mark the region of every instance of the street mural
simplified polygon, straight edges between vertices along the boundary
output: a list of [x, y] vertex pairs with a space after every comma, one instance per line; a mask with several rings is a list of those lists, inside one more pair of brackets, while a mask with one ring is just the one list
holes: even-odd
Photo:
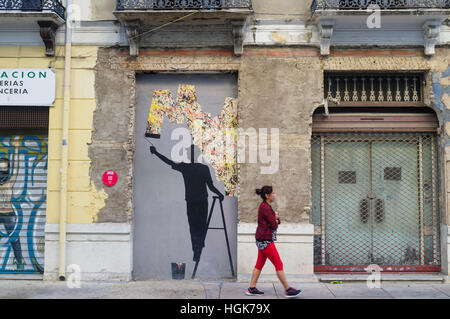
[[44, 232], [46, 208], [47, 149], [47, 140], [41, 135], [0, 135], [0, 273], [43, 273], [44, 245]]
[[[224, 183], [225, 195], [231, 197], [237, 195], [237, 177], [236, 160], [237, 138], [236, 132], [237, 126], [237, 100], [227, 96], [220, 114], [213, 118], [210, 113], [203, 112], [201, 106], [198, 102], [194, 85], [178, 85], [178, 92], [176, 101], [169, 90], [155, 90], [153, 97], [147, 122], [145, 136], [149, 138], [160, 138], [164, 117], [168, 117], [171, 123], [183, 124], [185, 120], [192, 139], [190, 150], [190, 163], [176, 163], [158, 151], [154, 145], [150, 146], [150, 152], [174, 170], [180, 172], [183, 178], [184, 184], [187, 215], [193, 253], [193, 260], [196, 264], [192, 275], [194, 279], [202, 251], [205, 246], [205, 240], [214, 206], [220, 211], [225, 226], [225, 218], [222, 203], [224, 196], [214, 185], [208, 166], [200, 163], [196, 163], [194, 153], [199, 153], [194, 150], [199, 150], [204, 159], [213, 167], [217, 181]], [[231, 271], [234, 276], [230, 247], [226, 227], [224, 227], [225, 236]], [[208, 217], [208, 189], [215, 194], [210, 212]], [[173, 267], [178, 266], [174, 262]]]

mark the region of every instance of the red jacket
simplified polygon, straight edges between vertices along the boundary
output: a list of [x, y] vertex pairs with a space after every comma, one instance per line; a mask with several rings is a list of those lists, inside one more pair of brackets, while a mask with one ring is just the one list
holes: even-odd
[[255, 236], [256, 240], [261, 241], [267, 240], [270, 241], [272, 240], [272, 230], [276, 230], [278, 228], [278, 224], [280, 224], [280, 219], [275, 217], [276, 215], [271, 206], [267, 202], [263, 201], [260, 205], [258, 211], [258, 225]]

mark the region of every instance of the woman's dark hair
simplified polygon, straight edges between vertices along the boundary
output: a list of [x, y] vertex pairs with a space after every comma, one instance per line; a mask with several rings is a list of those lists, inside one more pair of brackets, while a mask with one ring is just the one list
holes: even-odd
[[261, 196], [264, 202], [266, 199], [266, 194], [270, 194], [274, 191], [273, 190], [272, 186], [264, 186], [260, 189], [256, 189], [256, 194]]

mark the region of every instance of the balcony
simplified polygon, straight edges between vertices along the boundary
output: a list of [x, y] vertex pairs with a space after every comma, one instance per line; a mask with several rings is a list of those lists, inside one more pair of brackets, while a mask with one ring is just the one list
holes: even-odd
[[55, 38], [56, 32], [59, 26], [65, 23], [65, 9], [61, 1], [62, 0], [0, 0], [0, 27], [8, 27], [13, 30], [32, 30], [37, 27], [39, 27], [40, 35], [46, 47], [46, 56], [54, 56], [55, 52]]
[[53, 17], [54, 21], [63, 23], [65, 19], [65, 9], [63, 5], [60, 0], [15, 0], [0, 0], [0, 16], [5, 17], [9, 16], [22, 17], [24, 16], [29, 17]]
[[324, 10], [328, 9], [339, 10], [366, 10], [371, 5], [376, 5], [383, 10], [393, 10], [416, 9], [450, 9], [450, 0], [313, 0], [311, 6], [312, 14], [317, 10]]
[[330, 46], [350, 46], [354, 45], [363, 46], [424, 46], [426, 55], [433, 55], [435, 46], [439, 39], [440, 27], [442, 23], [450, 15], [450, 0], [312, 0], [311, 7], [312, 20], [318, 25], [320, 36], [321, 55], [328, 55]]
[[[130, 56], [138, 56], [139, 48], [147, 46], [161, 46], [170, 47], [167, 39], [172, 36], [178, 37], [178, 41], [171, 41], [174, 45], [181, 43], [187, 39], [191, 39], [193, 43], [201, 43], [207, 39], [211, 40], [206, 42], [219, 44], [227, 42], [221, 41], [217, 37], [230, 38], [234, 47], [236, 56], [242, 54], [243, 48], [243, 31], [248, 17], [253, 14], [252, 0], [116, 0], [116, 10], [114, 14], [119, 21], [125, 28], [130, 47]], [[148, 31], [159, 27], [169, 33], [163, 35], [160, 31], [148, 36]], [[163, 38], [167, 41], [158, 43], [158, 40]]]
[[219, 9], [228, 10], [239, 9], [252, 10], [252, 4], [250, 0], [137, 0], [139, 1], [131, 0], [117, 0], [117, 10], [189, 10], [221, 10]]

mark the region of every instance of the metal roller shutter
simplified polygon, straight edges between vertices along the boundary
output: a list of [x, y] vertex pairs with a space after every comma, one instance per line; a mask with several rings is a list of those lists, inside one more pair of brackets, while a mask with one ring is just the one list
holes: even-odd
[[435, 115], [431, 113], [418, 113], [412, 112], [408, 113], [394, 112], [390, 113], [368, 112], [359, 112], [333, 113], [330, 110], [330, 117], [323, 114], [315, 114], [313, 117], [313, 132], [365, 132], [436, 132], [439, 125], [438, 121]]
[[48, 140], [47, 132], [4, 132], [0, 133], [0, 274], [9, 273], [43, 273], [44, 268], [44, 230], [46, 219], [47, 160]]

